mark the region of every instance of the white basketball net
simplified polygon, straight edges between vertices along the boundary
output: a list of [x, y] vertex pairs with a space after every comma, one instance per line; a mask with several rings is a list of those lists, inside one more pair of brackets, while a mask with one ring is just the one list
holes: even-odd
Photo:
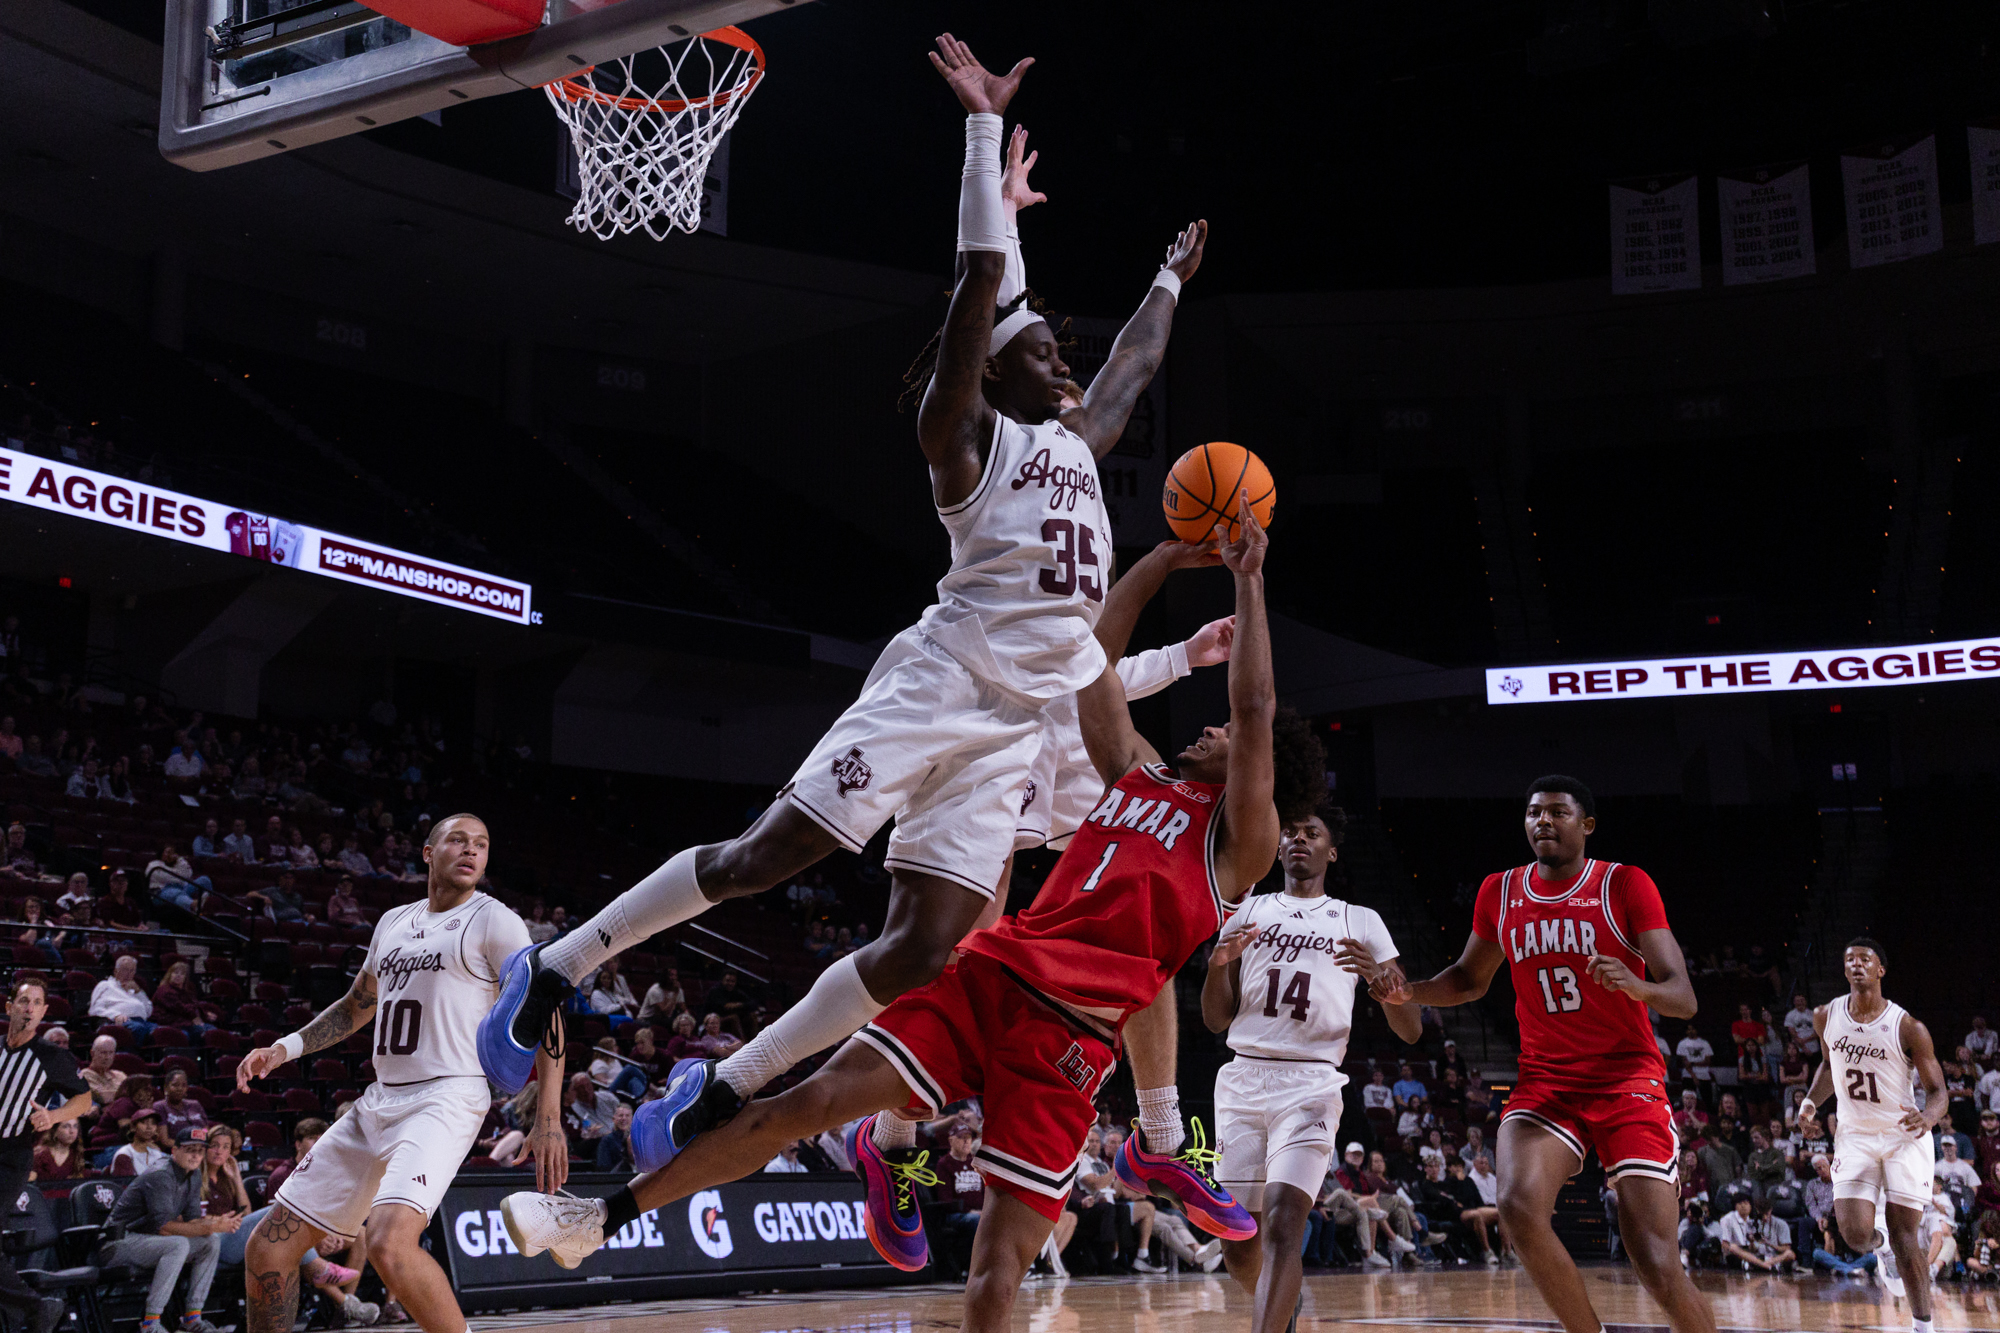
[[604, 240], [642, 228], [657, 241], [676, 229], [692, 234], [702, 223], [704, 178], [711, 158], [763, 76], [765, 56], [755, 41], [732, 26], [608, 62], [546, 85], [543, 90], [569, 130], [577, 164], [580, 193], [567, 222]]

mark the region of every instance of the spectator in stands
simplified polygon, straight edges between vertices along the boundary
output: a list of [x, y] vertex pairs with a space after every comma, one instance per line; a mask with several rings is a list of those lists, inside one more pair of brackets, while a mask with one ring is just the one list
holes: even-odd
[[982, 1207], [985, 1187], [973, 1157], [980, 1137], [970, 1125], [953, 1125], [947, 1152], [938, 1158], [932, 1168], [937, 1182], [930, 1186], [929, 1206], [922, 1209], [925, 1225], [932, 1238], [932, 1253], [940, 1258], [947, 1273], [963, 1273]]
[[347, 834], [344, 839], [341, 849], [336, 859], [339, 866], [351, 874], [363, 877], [370, 877], [375, 873], [373, 865], [365, 853], [360, 850], [358, 837], [353, 834]]
[[[556, 929], [546, 918], [546, 908], [539, 899], [533, 903], [527, 924], [531, 942], [537, 944], [544, 943], [556, 938]], [[354, 839], [350, 837], [348, 841], [351, 847], [354, 843]]]
[[66, 1051], [69, 1049], [70, 1040], [67, 1028], [58, 1025], [48, 1027], [44, 1033], [43, 1040], [52, 1047]]
[[1687, 1204], [1694, 1200], [1706, 1201], [1711, 1197], [1712, 1184], [1693, 1149], [1682, 1148], [1678, 1170], [1679, 1184], [1679, 1197], [1685, 1214]]
[[611, 1131], [614, 1113], [619, 1104], [614, 1094], [595, 1088], [588, 1072], [575, 1074], [569, 1081], [563, 1109], [563, 1116], [566, 1127], [573, 1140], [585, 1142], [600, 1138]]
[[1971, 1242], [1963, 1258], [1963, 1262], [1969, 1276], [1977, 1283], [2000, 1281], [2000, 1214], [1989, 1212], [1978, 1217]]
[[1486, 1086], [1480, 1073], [1476, 1069], [1470, 1072], [1467, 1079], [1465, 1112], [1468, 1123], [1490, 1123], [1493, 1118], [1491, 1091]]
[[672, 1023], [678, 1015], [686, 1010], [686, 998], [679, 979], [677, 969], [669, 967], [664, 978], [649, 986], [642, 1000], [637, 1016], [641, 1023]]
[[162, 1132], [162, 1122], [158, 1112], [149, 1106], [134, 1112], [127, 1130], [127, 1143], [113, 1155], [110, 1173], [114, 1176], [134, 1176], [143, 1174], [165, 1164], [170, 1154], [158, 1145]]
[[51, 1126], [41, 1134], [34, 1153], [30, 1179], [40, 1183], [75, 1180], [91, 1173], [79, 1147], [80, 1126], [76, 1120], [67, 1120]]
[[90, 1015], [130, 1030], [142, 1038], [150, 1034], [155, 1024], [151, 1022], [152, 1004], [137, 980], [138, 960], [130, 954], [121, 954], [115, 962], [113, 975], [94, 986], [88, 1011]]
[[698, 1043], [706, 1058], [721, 1059], [732, 1053], [742, 1044], [740, 1039], [723, 1029], [721, 1015], [711, 1011], [705, 1016]]
[[558, 938], [568, 933], [572, 927], [565, 908], [559, 905], [551, 909], [549, 920], [556, 930], [556, 934]]
[[673, 1019], [673, 1036], [669, 1041], [664, 1055], [670, 1066], [683, 1059], [706, 1058], [698, 1037], [696, 1021], [690, 1011], [683, 1009]]
[[669, 1069], [656, 1045], [654, 1030], [651, 1026], [637, 1026], [633, 1033], [633, 1046], [628, 1057], [633, 1067], [641, 1071], [648, 1085], [661, 1080]]
[[1440, 1084], [1432, 1093], [1429, 1100], [1431, 1110], [1446, 1120], [1463, 1120], [1465, 1092], [1457, 1069], [1444, 1067]]
[[244, 1215], [238, 1210], [203, 1216], [202, 1193], [205, 1133], [184, 1128], [175, 1138], [170, 1162], [140, 1175], [121, 1195], [107, 1222], [125, 1234], [105, 1247], [105, 1264], [152, 1270], [152, 1283], [139, 1333], [162, 1333], [162, 1317], [183, 1268], [192, 1264], [184, 1314], [177, 1325], [185, 1333], [221, 1333], [201, 1315], [219, 1258], [221, 1234], [232, 1233], [240, 1226]]
[[132, 763], [129, 757], [121, 756], [113, 760], [105, 775], [102, 798], [133, 805], [137, 799], [131, 784]]
[[16, 760], [20, 756], [23, 746], [22, 738], [16, 733], [16, 722], [14, 716], [0, 716], [0, 755], [9, 760]]
[[2000, 1033], [1990, 1028], [1984, 1016], [1975, 1015], [1971, 1022], [1971, 1027], [1961, 1043], [1978, 1059], [1984, 1062], [1992, 1062], [2000, 1052]]
[[1695, 1025], [1689, 1022], [1684, 1036], [1675, 1049], [1687, 1076], [1705, 1098], [1712, 1085], [1714, 1049], [1706, 1040], [1701, 1038]]
[[1813, 1023], [1813, 1011], [1805, 993], [1794, 994], [1792, 1009], [1787, 1010], [1782, 1019], [1783, 1025], [1804, 1056], [1816, 1056], [1818, 1052], [1818, 1043]]
[[1483, 1130], [1475, 1126], [1469, 1126], [1466, 1131], [1466, 1141], [1460, 1148], [1457, 1155], [1465, 1162], [1470, 1172], [1476, 1159], [1487, 1152], [1483, 1137]]
[[175, 1068], [166, 1073], [162, 1099], [154, 1104], [154, 1110], [160, 1115], [164, 1128], [169, 1135], [177, 1136], [185, 1127], [206, 1130], [208, 1121], [202, 1106], [189, 1096], [189, 1080], [185, 1069]]
[[191, 788], [207, 770], [206, 762], [185, 731], [177, 731], [174, 735], [174, 746], [163, 762], [163, 774], [169, 781]]
[[366, 928], [368, 924], [365, 912], [357, 896], [354, 882], [351, 876], [343, 875], [330, 896], [325, 909], [326, 920], [333, 924], [353, 928]]
[[116, 1098], [126, 1077], [112, 1066], [117, 1050], [116, 1040], [107, 1034], [93, 1038], [90, 1049], [90, 1057], [80, 1070], [80, 1075], [91, 1090], [94, 1101], [100, 1110], [110, 1105]]
[[17, 937], [19, 943], [37, 947], [47, 954], [52, 965], [59, 966], [63, 963], [62, 948], [68, 932], [59, 929], [51, 930], [48, 922], [44, 920], [41, 899], [30, 895], [23, 902], [23, 916], [24, 928]]
[[1424, 1084], [1416, 1078], [1411, 1063], [1405, 1062], [1399, 1066], [1399, 1078], [1391, 1089], [1399, 1105], [1409, 1107], [1415, 1100], [1428, 1098], [1428, 1090]]
[[1395, 1107], [1395, 1096], [1393, 1090], [1386, 1084], [1384, 1072], [1378, 1067], [1371, 1072], [1370, 1082], [1361, 1089], [1364, 1110], [1380, 1110], [1393, 1111]]
[[625, 1176], [636, 1172], [630, 1139], [633, 1110], [629, 1105], [619, 1104], [613, 1112], [611, 1129], [597, 1141], [595, 1168], [601, 1172], [615, 1172]]
[[99, 1122], [100, 1129], [109, 1126], [115, 1132], [97, 1141], [99, 1146], [107, 1142], [116, 1142], [139, 1112], [149, 1110], [156, 1099], [155, 1083], [149, 1075], [141, 1073], [128, 1076], [120, 1083], [112, 1102], [108, 1104]]
[[[231, 792], [236, 800], [247, 802], [261, 802], [267, 796], [269, 788], [264, 778], [258, 758], [253, 753], [244, 759], [232, 785]], [[246, 864], [258, 859], [255, 855], [245, 857]]]
[[1715, 1188], [1738, 1178], [1742, 1172], [1742, 1158], [1726, 1139], [1706, 1133], [1691, 1144], [1705, 1172]]
[[107, 894], [95, 903], [93, 909], [97, 919], [103, 927], [143, 932], [148, 928], [142, 905], [128, 896], [129, 880], [125, 870], [112, 871], [108, 881]]
[[277, 884], [261, 889], [248, 890], [244, 895], [245, 900], [264, 911], [270, 919], [279, 922], [309, 922], [314, 919], [305, 909], [305, 902], [296, 887], [294, 872], [288, 868], [278, 872]]
[[636, 1102], [644, 1097], [648, 1084], [644, 1071], [626, 1063], [620, 1058], [617, 1040], [608, 1036], [597, 1040], [594, 1048], [598, 1053], [589, 1066], [589, 1074], [594, 1083], [608, 1087], [614, 1094], [628, 1098]]
[[1752, 1212], [1756, 1206], [1749, 1195], [1738, 1196], [1733, 1210], [1722, 1217], [1718, 1234], [1724, 1254], [1742, 1262], [1746, 1270], [1753, 1268], [1773, 1273], [1793, 1264], [1796, 1258], [1789, 1232], [1777, 1219], [1771, 1218], [1768, 1206], [1759, 1213]]
[[317, 869], [320, 864], [319, 857], [312, 847], [308, 845], [299, 826], [291, 825], [287, 832], [285, 846], [285, 857], [289, 864], [300, 869]]
[[1447, 1039], [1443, 1044], [1443, 1056], [1436, 1062], [1440, 1075], [1448, 1069], [1457, 1071], [1461, 1085], [1469, 1084], [1471, 1074], [1471, 1069], [1460, 1054], [1455, 1040]]
[[1980, 1075], [1975, 1087], [1975, 1102], [1980, 1110], [1993, 1109], [2000, 1109], [2000, 1062], [1995, 1062]]
[[232, 819], [231, 831], [221, 840], [221, 853], [244, 864], [253, 864], [257, 861], [255, 840], [248, 834], [246, 823], [242, 818]]
[[175, 844], [165, 843], [158, 858], [148, 863], [146, 874], [148, 887], [154, 898], [171, 903], [198, 916], [201, 904], [213, 887], [209, 877], [197, 874], [185, 857], [180, 855]]
[[1940, 1155], [1934, 1166], [1934, 1177], [1946, 1181], [1948, 1185], [1960, 1187], [1969, 1192], [1976, 1192], [1980, 1184], [1978, 1172], [1972, 1165], [1960, 1157], [1956, 1135], [1946, 1134], [1940, 1138], [1938, 1145]]
[[1750, 1130], [1752, 1151], [1744, 1165], [1745, 1175], [1755, 1184], [1757, 1199], [1767, 1199], [1770, 1187], [1785, 1182], [1789, 1176], [1783, 1150], [1775, 1146], [1766, 1130], [1760, 1127]]
[[91, 800], [110, 799], [111, 795], [106, 779], [100, 774], [98, 760], [91, 758], [84, 761], [69, 774], [65, 790], [70, 798]]
[[248, 1214], [252, 1203], [242, 1179], [237, 1157], [240, 1139], [232, 1126], [216, 1125], [209, 1129], [203, 1165], [203, 1182], [202, 1195], [205, 1209], [209, 1214], [233, 1210]]
[[1762, 1106], [1770, 1097], [1770, 1085], [1764, 1062], [1760, 1043], [1755, 1045], [1741, 1045], [1736, 1048], [1737, 1080], [1743, 1099], [1753, 1106]]
[[295, 1152], [292, 1158], [269, 1161], [264, 1164], [267, 1178], [264, 1193], [266, 1198], [273, 1198], [284, 1179], [311, 1150], [328, 1128], [328, 1122], [315, 1116], [299, 1120], [293, 1131], [293, 1144]]
[[1710, 1132], [1711, 1136], [1725, 1138], [1741, 1157], [1747, 1157], [1750, 1146], [1746, 1130], [1742, 1122], [1742, 1113], [1737, 1095], [1732, 1092], [1723, 1092], [1718, 1099], [1717, 1113]]
[[618, 957], [614, 955], [604, 960], [597, 972], [590, 996], [590, 1006], [593, 1011], [606, 1017], [614, 1031], [634, 1021], [640, 1005], [628, 982], [621, 974]]
[[23, 750], [15, 759], [17, 771], [26, 776], [54, 778], [57, 774], [56, 767], [51, 757], [44, 755], [40, 735], [30, 735], [25, 742]]
[[704, 1009], [720, 1016], [721, 1027], [739, 1039], [748, 1037], [754, 1030], [754, 1016], [755, 1002], [746, 990], [740, 987], [738, 974], [732, 970], [725, 970], [717, 986], [710, 990], [704, 998]]
[[86, 872], [78, 871], [69, 876], [62, 894], [56, 901], [56, 907], [59, 912], [69, 912], [80, 904], [90, 904], [93, 900]]
[[208, 858], [216, 857], [222, 855], [221, 840], [218, 820], [211, 818], [205, 821], [203, 831], [192, 839], [190, 850], [193, 856]]
[[809, 1168], [799, 1160], [800, 1146], [795, 1140], [786, 1144], [762, 1169], [764, 1173], [806, 1173]]
[[1974, 1162], [1983, 1173], [1988, 1172], [1996, 1165], [2000, 1165], [2000, 1108], [1990, 1108], [1981, 1109], [1977, 1132], [1974, 1136]]
[[1488, 1203], [1478, 1185], [1470, 1176], [1463, 1162], [1453, 1156], [1446, 1163], [1446, 1177], [1442, 1187], [1459, 1207], [1458, 1219], [1474, 1236], [1481, 1251], [1482, 1259], [1486, 1264], [1499, 1264], [1500, 1258], [1489, 1238], [1489, 1229], [1498, 1232], [1498, 1207]]
[[193, 1037], [205, 1033], [220, 1022], [221, 1014], [217, 1007], [202, 1000], [191, 976], [191, 964], [184, 959], [172, 964], [155, 990], [152, 999], [153, 1011], [151, 1016], [155, 1024], [181, 1028]]
[[1798, 1042], [1787, 1039], [1776, 1072], [1777, 1083], [1781, 1096], [1788, 1094], [1792, 1087], [1806, 1087], [1812, 1073]]

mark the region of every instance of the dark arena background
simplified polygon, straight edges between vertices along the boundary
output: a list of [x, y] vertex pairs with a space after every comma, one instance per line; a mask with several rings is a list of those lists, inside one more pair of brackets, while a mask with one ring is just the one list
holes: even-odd
[[[44, 1134], [7, 1101], [5, 1258], [41, 1300], [7, 1327], [158, 1333], [151, 1275], [107, 1221], [184, 1125], [208, 1126], [207, 1214], [262, 1210], [312, 1139], [364, 1095], [397, 1033], [366, 1028], [240, 1087], [236, 1066], [349, 994], [381, 916], [425, 896], [424, 840], [447, 814], [475, 811], [492, 832], [484, 888], [545, 939], [564, 936], [681, 849], [735, 838], [766, 811], [951, 565], [903, 385], [950, 298], [965, 115], [925, 55], [948, 29], [997, 70], [1036, 57], [1005, 117], [1037, 153], [1021, 246], [1074, 379], [1090, 385], [1179, 229], [1208, 222], [1160, 367], [1097, 473], [1121, 569], [1170, 536], [1159, 501], [1174, 460], [1211, 440], [1252, 449], [1276, 479], [1267, 585], [1277, 698], [1308, 720], [1346, 830], [1326, 890], [1380, 914], [1414, 980], [1457, 960], [1485, 877], [1526, 863], [1523, 798], [1540, 774], [1574, 774], [1596, 793], [1591, 853], [1656, 881], [1700, 1008], [1693, 1020], [1652, 1015], [1679, 1142], [1680, 1257], [1717, 1328], [1904, 1330], [1916, 1312], [1829, 1212], [1826, 1127], [1797, 1113], [1819, 1059], [1807, 1010], [1847, 995], [1847, 942], [1876, 940], [1889, 996], [1929, 1030], [1949, 1107], [1931, 1136], [1940, 1185], [1920, 1224], [1937, 1329], [2000, 1330], [2000, 1103], [1990, 847], [2000, 789], [2000, 10], [1961, 0], [1390, 0], [1229, 13], [1182, 3], [923, 5], [866, 0], [627, 0], [510, 17], [507, 0], [14, 0], [0, 8], [0, 500], [0, 962], [45, 988], [41, 1035], [85, 1066], [89, 1111]], [[899, 1273], [868, 1242], [864, 1188], [839, 1130], [787, 1147], [767, 1169], [624, 1223], [575, 1273], [519, 1252], [501, 1201], [535, 1185], [531, 1105], [494, 1088], [491, 1112], [423, 1236], [475, 1330], [575, 1322], [630, 1333], [956, 1327], [980, 1185], [949, 1129], [1039, 1109], [966, 1103], [919, 1127], [929, 1265]], [[1297, 1327], [1562, 1328], [1504, 1229], [1439, 1217], [1399, 1234], [1428, 1154], [1490, 1154], [1522, 1077], [1522, 1033], [1506, 968], [1480, 1000], [1423, 1011], [1414, 1046], [1357, 994], [1336, 1143], [1385, 1154], [1376, 1179], [1329, 1179], [1310, 1219]], [[566, 1001], [570, 1190], [608, 1197], [635, 1172], [621, 1111], [663, 1097], [674, 1059], [728, 1053], [799, 1003], [826, 969], [885, 940], [887, 828], [866, 845], [639, 942]], [[738, 22], [766, 62], [712, 156], [683, 162], [689, 223], [601, 238], [566, 222], [595, 170], [535, 84]], [[1094, 1130], [1060, 1229], [1002, 1321], [1034, 1333], [1266, 1328], [1206, 1234], [1120, 1184]], [[1554, 1229], [1603, 1320], [1680, 1333], [1635, 1267], [1596, 1154], [1556, 1198]], [[315, 1329], [411, 1319], [366, 1248], [330, 1240], [297, 1315]], [[1180, 1105], [1214, 1137], [1216, 1076], [1232, 1052], [1202, 1019], [1206, 946], [1176, 977]], [[1139, 733], [1170, 758], [1229, 711], [1227, 668], [1209, 668], [1130, 706]], [[1236, 605], [1228, 571], [1177, 572], [1140, 616], [1131, 651], [1179, 643]], [[246, 1296], [244, 1234], [174, 1288], [197, 1323], [265, 1331]], [[1125, 1132], [1140, 1110], [1128, 1063], [1096, 1091], [1102, 1130]], [[1006, 907], [1033, 903], [1058, 854], [1017, 855]], [[1746, 1262], [1720, 1224], [1742, 1197], [1770, 1268]], [[824, 1066], [829, 1048], [769, 1085], [781, 1093]]]

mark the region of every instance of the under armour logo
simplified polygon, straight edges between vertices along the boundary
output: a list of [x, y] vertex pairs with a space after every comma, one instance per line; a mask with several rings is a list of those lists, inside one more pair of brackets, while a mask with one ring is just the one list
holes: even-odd
[[852, 790], [865, 790], [873, 779], [872, 767], [862, 760], [863, 752], [860, 746], [853, 746], [847, 755], [833, 761], [831, 771], [839, 786], [839, 795], [843, 798]]
[[1067, 1051], [1055, 1064], [1057, 1071], [1080, 1091], [1086, 1090], [1095, 1073], [1085, 1058], [1080, 1045], [1072, 1041]]

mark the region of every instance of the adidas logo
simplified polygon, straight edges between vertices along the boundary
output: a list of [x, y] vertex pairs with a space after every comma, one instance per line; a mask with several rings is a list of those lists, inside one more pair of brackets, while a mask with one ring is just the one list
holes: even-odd
[[425, 1175], [418, 1175], [411, 1177], [417, 1184], [427, 1184], [427, 1180]]
[[596, 933], [603, 947], [610, 948], [612, 944], [612, 938], [606, 930], [599, 928]]

